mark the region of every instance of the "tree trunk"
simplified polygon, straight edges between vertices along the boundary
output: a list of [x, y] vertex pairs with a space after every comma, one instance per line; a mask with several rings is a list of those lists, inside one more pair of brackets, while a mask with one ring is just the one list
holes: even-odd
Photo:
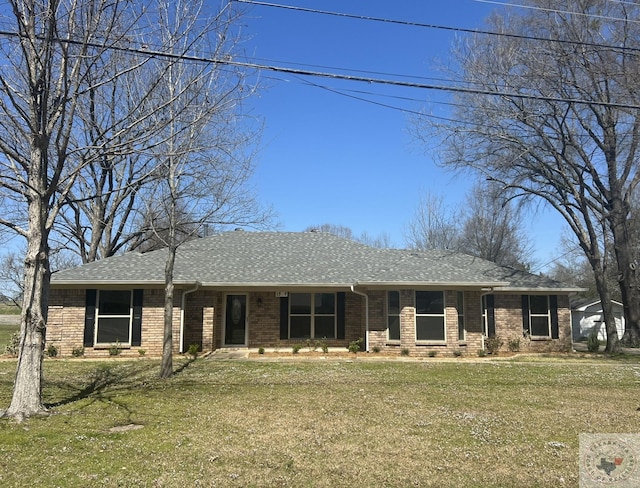
[[172, 331], [173, 327], [173, 305], [174, 291], [173, 274], [176, 252], [177, 250], [175, 244], [169, 245], [167, 260], [165, 266], [165, 288], [164, 319], [163, 350], [160, 378], [169, 378], [173, 373], [173, 365], [172, 361], [173, 347]]
[[47, 411], [42, 401], [43, 357], [45, 341], [49, 286], [50, 278], [48, 236], [43, 217], [44, 213], [41, 209], [43, 203], [34, 197], [29, 205], [29, 217], [30, 235], [24, 269], [24, 292], [17, 371], [14, 385], [12, 401], [4, 416], [20, 419], [34, 415], [43, 414]]
[[624, 342], [632, 344], [637, 343], [640, 338], [640, 284], [637, 278], [637, 264], [634, 259], [629, 232], [629, 209], [619, 198], [613, 201], [609, 218], [614, 244], [615, 255], [618, 266], [618, 278], [624, 310], [625, 322], [625, 332], [623, 336]]

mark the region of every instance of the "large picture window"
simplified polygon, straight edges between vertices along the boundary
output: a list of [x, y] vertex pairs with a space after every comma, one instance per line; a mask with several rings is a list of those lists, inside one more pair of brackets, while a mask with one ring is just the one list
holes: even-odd
[[336, 295], [333, 293], [291, 293], [289, 297], [289, 337], [293, 339], [316, 338], [320, 339], [323, 338], [332, 339], [336, 337]]
[[132, 307], [132, 292], [129, 290], [100, 290], [98, 293], [96, 316], [95, 339], [95, 344], [112, 344], [118, 342], [124, 345], [131, 345]]
[[444, 292], [440, 291], [415, 291], [416, 317], [416, 341], [437, 341], [439, 342], [446, 341], [445, 327], [444, 300]]
[[388, 341], [400, 341], [400, 293], [397, 291], [389, 291], [387, 298], [387, 321]]
[[529, 329], [531, 337], [542, 337], [547, 338], [551, 336], [551, 318], [549, 304], [549, 297], [545, 295], [529, 295], [529, 315], [530, 327]]

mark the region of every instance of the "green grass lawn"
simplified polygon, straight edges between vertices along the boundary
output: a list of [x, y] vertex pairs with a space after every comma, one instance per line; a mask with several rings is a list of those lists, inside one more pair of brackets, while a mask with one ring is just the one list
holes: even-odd
[[11, 324], [0, 324], [0, 355], [4, 354], [5, 347], [9, 342], [11, 337], [15, 332], [19, 331], [19, 325]]
[[[53, 415], [19, 424], [8, 420], [0, 421], [0, 485], [9, 487], [38, 485], [69, 487], [101, 486], [152, 487], [214, 486], [245, 487], [578, 487], [578, 434], [638, 431], [640, 360], [575, 360], [538, 358], [534, 361], [370, 361], [359, 359], [267, 362], [263, 361], [215, 361], [204, 359], [175, 365], [183, 367], [171, 380], [158, 380], [159, 362], [149, 359], [129, 361], [45, 360], [45, 397]], [[0, 362], [0, 408], [10, 403], [16, 361]], [[119, 432], [111, 429], [131, 425], [139, 428]]]

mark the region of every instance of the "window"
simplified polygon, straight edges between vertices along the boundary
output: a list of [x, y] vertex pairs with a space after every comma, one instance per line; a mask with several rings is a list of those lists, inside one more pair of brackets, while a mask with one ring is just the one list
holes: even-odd
[[446, 341], [445, 328], [444, 301], [444, 293], [441, 291], [415, 291], [416, 311], [416, 341]]
[[129, 345], [131, 341], [132, 309], [132, 292], [129, 290], [100, 290], [98, 293], [96, 316], [96, 333], [95, 344], [110, 344], [118, 342], [124, 345]]
[[531, 337], [544, 337], [546, 338], [551, 336], [550, 325], [551, 327], [551, 320], [549, 308], [549, 296], [531, 295], [529, 297], [529, 329]]
[[400, 295], [399, 291], [389, 291], [387, 298], [387, 323], [388, 341], [400, 341]]
[[465, 325], [464, 316], [464, 292], [457, 292], [457, 307], [458, 329], [458, 341], [465, 341], [466, 339]]
[[291, 293], [289, 297], [289, 338], [336, 338], [336, 295], [332, 293]]

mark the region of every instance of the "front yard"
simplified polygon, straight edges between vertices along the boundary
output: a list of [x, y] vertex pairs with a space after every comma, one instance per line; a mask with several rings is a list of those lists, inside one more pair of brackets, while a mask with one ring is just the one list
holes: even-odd
[[[264, 361], [216, 361], [204, 359], [176, 364], [182, 369], [170, 380], [158, 380], [159, 362], [149, 359], [127, 361], [45, 360], [45, 396], [53, 415], [19, 424], [0, 420], [0, 486], [117, 486], [180, 487], [184, 486], [407, 487], [519, 487], [578, 486], [578, 434], [587, 433], [636, 432], [640, 417], [640, 358], [579, 360], [546, 358], [512, 360], [442, 361], [361, 360], [355, 359]], [[0, 409], [10, 403], [15, 360], [0, 362]]]

